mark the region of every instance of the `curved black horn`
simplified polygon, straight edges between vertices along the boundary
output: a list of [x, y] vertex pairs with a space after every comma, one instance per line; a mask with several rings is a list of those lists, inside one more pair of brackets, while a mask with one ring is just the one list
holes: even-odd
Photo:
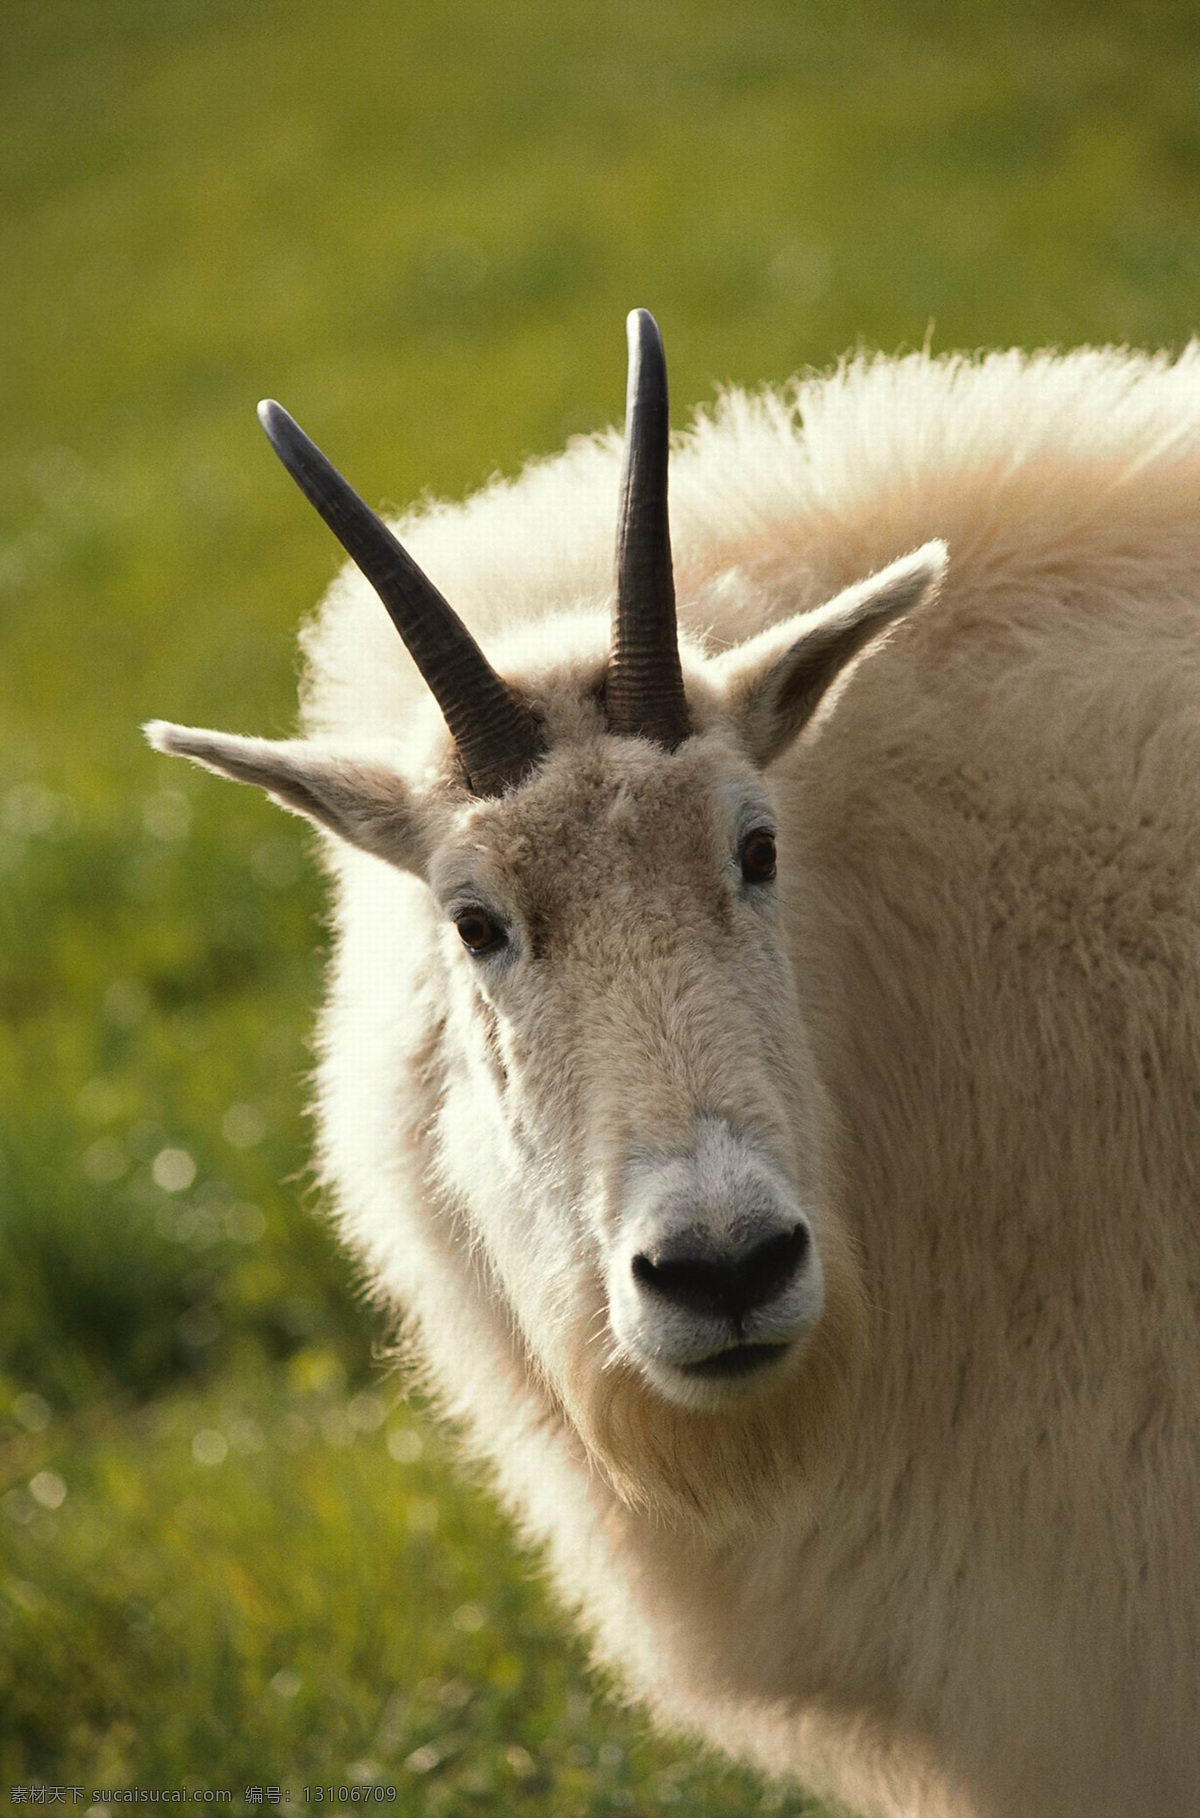
[[612, 732], [652, 737], [671, 749], [688, 737], [690, 729], [678, 652], [668, 513], [669, 414], [665, 356], [657, 324], [647, 310], [634, 310], [627, 319], [629, 357], [623, 475], [617, 546], [613, 642], [605, 693], [607, 721]]
[[391, 533], [279, 404], [268, 399], [258, 406], [259, 420], [283, 465], [373, 586], [439, 705], [457, 746], [474, 794], [493, 796], [523, 776], [542, 748], [537, 724], [493, 669], [455, 612]]

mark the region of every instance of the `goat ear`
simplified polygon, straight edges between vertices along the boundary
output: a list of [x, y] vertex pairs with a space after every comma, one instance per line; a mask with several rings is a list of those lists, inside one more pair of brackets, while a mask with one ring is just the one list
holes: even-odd
[[231, 779], [260, 786], [277, 804], [335, 833], [344, 840], [382, 858], [401, 869], [424, 876], [426, 860], [423, 819], [403, 778], [386, 763], [375, 758], [334, 755], [302, 740], [278, 741], [250, 738], [152, 720], [143, 729], [150, 744], [160, 751], [185, 757]]
[[936, 593], [947, 566], [946, 544], [934, 540], [862, 582], [849, 587], [825, 605], [786, 620], [716, 658], [715, 671], [751, 756], [762, 768], [777, 759], [812, 717], [831, 687], [873, 639]]

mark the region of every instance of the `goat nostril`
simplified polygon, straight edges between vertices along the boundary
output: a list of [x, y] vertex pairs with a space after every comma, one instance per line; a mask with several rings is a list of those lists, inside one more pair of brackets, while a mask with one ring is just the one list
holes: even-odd
[[799, 1222], [791, 1230], [779, 1234], [736, 1256], [701, 1254], [681, 1246], [665, 1245], [653, 1255], [639, 1252], [632, 1258], [632, 1274], [639, 1285], [693, 1311], [739, 1317], [779, 1295], [804, 1263], [810, 1242], [807, 1227]]
[[641, 1285], [654, 1286], [657, 1272], [655, 1266], [649, 1257], [642, 1253], [637, 1253], [632, 1260], [632, 1272], [635, 1278]]
[[768, 1283], [784, 1280], [794, 1273], [803, 1261], [809, 1246], [809, 1235], [805, 1224], [799, 1223], [790, 1231], [768, 1240], [756, 1248], [742, 1264], [742, 1268]]
[[652, 1257], [641, 1252], [633, 1258], [632, 1271], [639, 1284], [678, 1304], [695, 1311], [714, 1313], [724, 1311], [732, 1272], [725, 1263], [681, 1250], [671, 1251], [665, 1247]]

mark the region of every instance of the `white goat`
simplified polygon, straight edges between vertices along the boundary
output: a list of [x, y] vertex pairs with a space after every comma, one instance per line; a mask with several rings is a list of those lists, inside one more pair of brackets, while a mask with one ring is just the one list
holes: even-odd
[[784, 395], [730, 395], [676, 444], [671, 473], [682, 635], [678, 653], [666, 519], [666, 376], [653, 320], [634, 317], [612, 654], [611, 513], [621, 452], [614, 434], [589, 439], [458, 506], [430, 506], [404, 525], [405, 539], [489, 643], [503, 683], [430, 583], [276, 405], [262, 415], [281, 457], [376, 585], [419, 671], [354, 571], [342, 575], [307, 637], [306, 739], [276, 743], [154, 724], [151, 741], [246, 782], [331, 830], [338, 942], [323, 1030], [320, 1149], [346, 1238], [399, 1308], [414, 1351], [608, 1661], [663, 1721], [876, 1812], [935, 1818], [1185, 1818], [1200, 1804], [1200, 347], [1173, 361], [1116, 351], [857, 361]]

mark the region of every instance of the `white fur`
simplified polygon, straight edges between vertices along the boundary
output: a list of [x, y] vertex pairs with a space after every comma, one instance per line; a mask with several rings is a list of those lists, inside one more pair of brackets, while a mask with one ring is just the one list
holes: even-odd
[[[279, 769], [256, 779], [359, 844], [333, 844], [337, 938], [319, 1070], [321, 1156], [344, 1234], [404, 1318], [412, 1350], [608, 1660], [663, 1721], [892, 1818], [1185, 1818], [1200, 1788], [1200, 1168], [1200, 348], [1172, 360], [1118, 352], [859, 361], [781, 394], [729, 395], [677, 443], [671, 468], [673, 539], [693, 737], [674, 753], [606, 736], [592, 696], [605, 656], [619, 451], [614, 435], [584, 441], [457, 506], [429, 506], [400, 533], [503, 673], [544, 708], [551, 753], [532, 783], [494, 802], [464, 796], [440, 719], [370, 589], [347, 570], [307, 633], [306, 732], [321, 745], [319, 802], [290, 799]], [[713, 1337], [680, 1313], [656, 1314], [630, 1287], [629, 1255], [685, 1215], [726, 1233], [743, 1211], [758, 1232], [802, 1220], [814, 1238], [811, 1262], [771, 1317], [787, 1351], [761, 1382], [687, 1396], [677, 1366]], [[847, 607], [796, 618], [931, 537], [951, 550], [945, 588], [835, 683], [802, 740], [781, 705], [797, 638], [812, 652]], [[768, 895], [738, 887], [737, 838], [760, 812], [778, 826], [781, 877]], [[513, 926], [510, 948], [481, 962], [465, 954], [449, 919], [464, 891]], [[916, 605], [938, 568], [928, 552], [886, 584]], [[159, 743], [244, 775], [198, 736], [161, 728]], [[331, 781], [328, 753], [364, 754]]]

